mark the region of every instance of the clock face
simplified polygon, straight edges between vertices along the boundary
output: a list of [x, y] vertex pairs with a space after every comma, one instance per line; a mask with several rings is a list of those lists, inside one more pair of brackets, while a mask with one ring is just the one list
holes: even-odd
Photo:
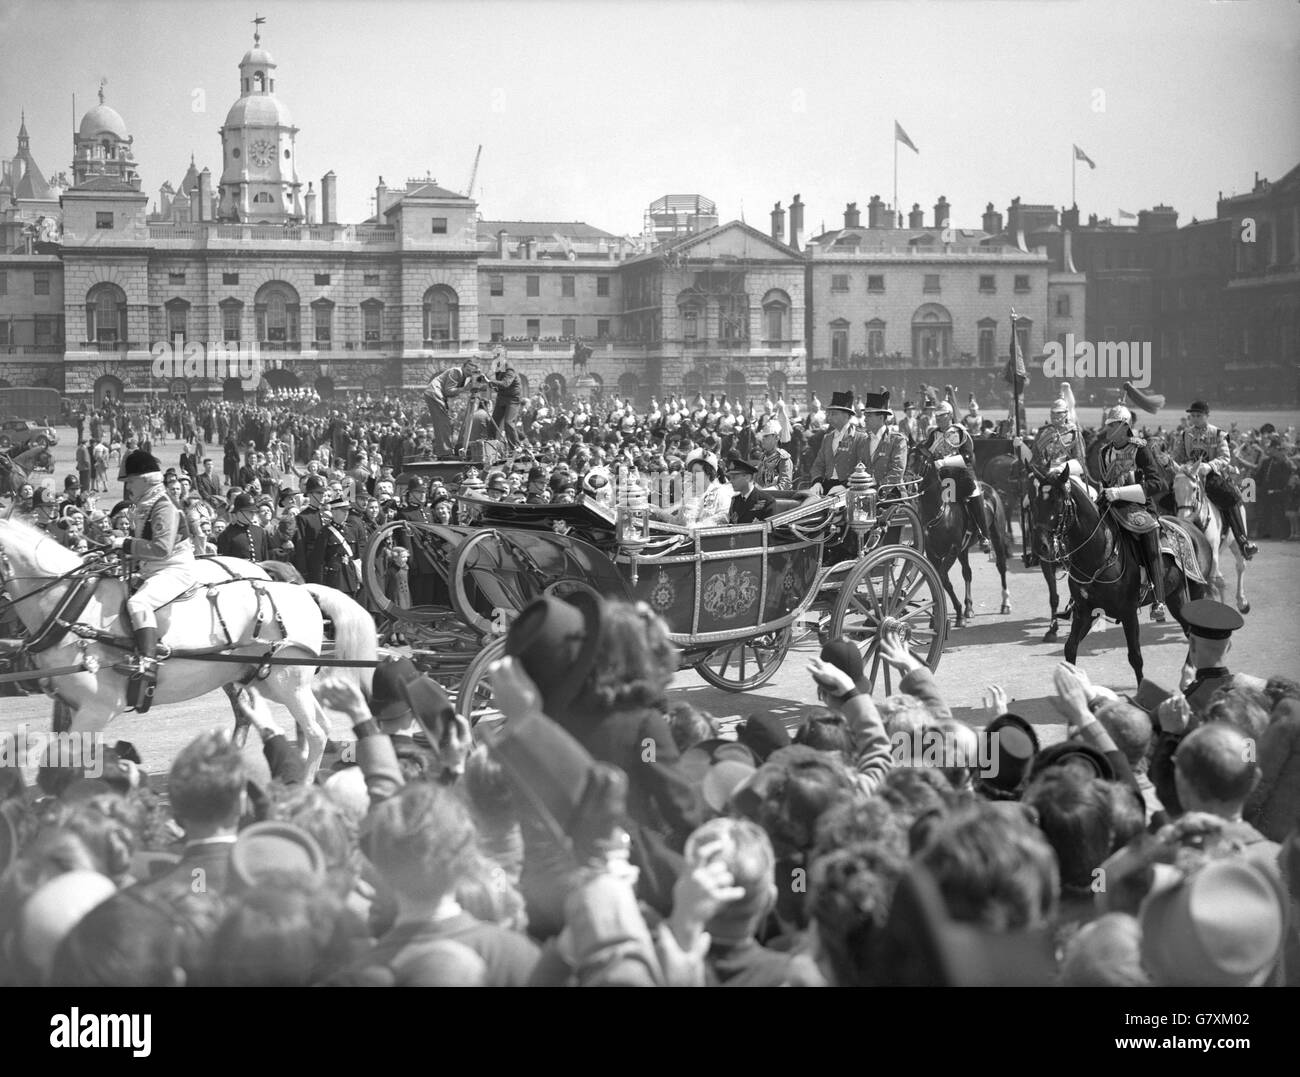
[[250, 145], [250, 160], [259, 167], [266, 167], [274, 157], [275, 147], [272, 142], [265, 140], [258, 140]]

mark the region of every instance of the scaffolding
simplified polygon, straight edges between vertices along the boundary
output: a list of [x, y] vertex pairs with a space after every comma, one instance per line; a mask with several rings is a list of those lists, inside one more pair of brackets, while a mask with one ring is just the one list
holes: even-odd
[[659, 198], [648, 207], [644, 215], [643, 232], [648, 248], [701, 232], [718, 224], [716, 204], [711, 200], [699, 194], [670, 194]]

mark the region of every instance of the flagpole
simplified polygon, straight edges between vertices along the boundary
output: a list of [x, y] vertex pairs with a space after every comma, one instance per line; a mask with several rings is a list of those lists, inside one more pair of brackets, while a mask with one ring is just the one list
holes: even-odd
[[1021, 437], [1020, 420], [1020, 382], [1016, 360], [1018, 343], [1016, 329], [1017, 318], [1013, 309], [1011, 315], [1011, 353], [1013, 396], [1013, 427], [1016, 437]]
[[1071, 160], [1072, 162], [1072, 207], [1077, 205], [1076, 179], [1077, 163], [1077, 153], [1072, 146]]
[[898, 153], [897, 120], [896, 123], [896, 130], [893, 142], [894, 149], [893, 190], [893, 205], [890, 210], [893, 216], [893, 226], [896, 226], [897, 222], [898, 205], [897, 198], [897, 169]]

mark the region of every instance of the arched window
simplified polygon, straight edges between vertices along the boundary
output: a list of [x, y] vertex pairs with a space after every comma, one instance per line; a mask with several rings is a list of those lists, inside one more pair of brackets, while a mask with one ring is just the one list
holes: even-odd
[[265, 73], [261, 71], [256, 71], [253, 76], [253, 80], [254, 92], [263, 92], [265, 89], [266, 77]]
[[947, 362], [951, 353], [952, 319], [946, 308], [936, 303], [927, 303], [918, 308], [912, 320], [913, 336], [913, 360], [923, 366], [936, 367]]
[[87, 295], [86, 305], [87, 317], [87, 341], [114, 344], [125, 342], [127, 335], [127, 306], [125, 292], [115, 284], [104, 282], [91, 287]]
[[255, 193], [253, 200], [253, 204], [274, 204], [274, 199], [271, 193], [263, 191]]
[[786, 391], [787, 387], [787, 377], [785, 373], [778, 371], [774, 371], [768, 375], [768, 387], [774, 399], [781, 399]]
[[123, 401], [124, 393], [124, 386], [120, 379], [111, 375], [103, 375], [94, 382], [93, 397], [96, 408], [110, 402], [119, 404]]
[[554, 406], [562, 402], [567, 390], [567, 385], [563, 376], [557, 373], [547, 375], [544, 384], [544, 393], [549, 403]]
[[618, 380], [618, 395], [626, 401], [637, 402], [640, 390], [639, 378], [634, 374], [629, 372], [620, 376]]
[[265, 344], [281, 345], [300, 342], [299, 317], [300, 308], [298, 295], [292, 287], [282, 281], [272, 281], [262, 286], [255, 296], [255, 311], [257, 327], [257, 339]]
[[683, 393], [687, 398], [688, 406], [693, 405], [696, 396], [705, 392], [706, 384], [704, 375], [700, 371], [692, 370], [684, 373], [682, 380]]
[[173, 298], [165, 304], [167, 323], [167, 339], [170, 343], [178, 337], [184, 340], [187, 336], [187, 322], [190, 303], [182, 298]]
[[530, 395], [529, 381], [526, 375], [516, 371], [520, 382], [521, 394], [523, 399], [527, 400]]
[[791, 301], [787, 293], [779, 289], [772, 289], [764, 296], [762, 304], [764, 321], [763, 328], [765, 342], [778, 345], [789, 338]]
[[265, 371], [262, 377], [262, 382], [268, 387], [274, 390], [295, 389], [300, 388], [300, 381], [296, 374], [290, 371], [282, 369]]
[[423, 302], [424, 339], [430, 346], [442, 342], [459, 341], [459, 306], [457, 292], [445, 285], [435, 285], [426, 291]]

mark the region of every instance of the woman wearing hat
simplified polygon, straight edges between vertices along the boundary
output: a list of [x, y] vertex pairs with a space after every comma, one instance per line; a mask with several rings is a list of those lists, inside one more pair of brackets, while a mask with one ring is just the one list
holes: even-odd
[[137, 652], [135, 669], [128, 682], [127, 703], [143, 714], [151, 705], [157, 678], [157, 609], [175, 598], [193, 585], [194, 550], [185, 515], [166, 494], [160, 462], [144, 450], [137, 449], [126, 457], [121, 478], [125, 480], [127, 498], [133, 503], [130, 537], [114, 537], [109, 543], [135, 564], [145, 581], [127, 601], [127, 611], [132, 626]]

